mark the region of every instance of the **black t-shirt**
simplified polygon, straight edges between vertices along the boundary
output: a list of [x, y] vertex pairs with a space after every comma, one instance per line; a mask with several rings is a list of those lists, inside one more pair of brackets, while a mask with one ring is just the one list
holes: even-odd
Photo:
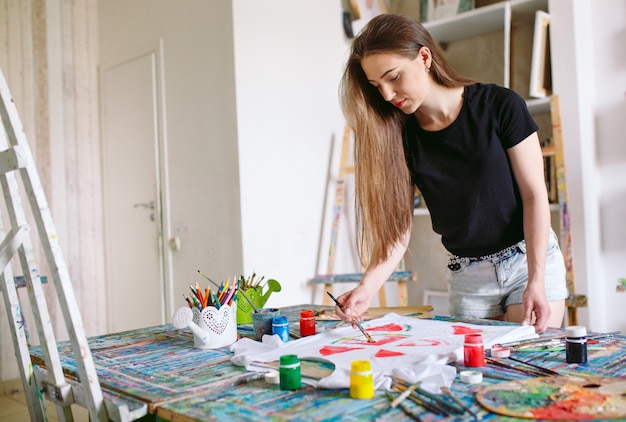
[[442, 242], [446, 249], [455, 255], [471, 257], [494, 253], [522, 240], [523, 236], [522, 204], [518, 188], [513, 175], [506, 149], [515, 146], [537, 130], [537, 126], [530, 115], [524, 100], [513, 91], [496, 85], [477, 83], [464, 88], [464, 101], [459, 116], [450, 126], [438, 131], [426, 131], [421, 128], [413, 115], [408, 116], [403, 136], [407, 163], [412, 176], [412, 182], [419, 188], [430, 212], [434, 231], [442, 235]]

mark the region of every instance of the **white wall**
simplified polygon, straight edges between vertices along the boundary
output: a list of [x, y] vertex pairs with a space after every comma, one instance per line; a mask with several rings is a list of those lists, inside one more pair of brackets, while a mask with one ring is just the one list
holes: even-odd
[[[344, 121], [338, 104], [338, 86], [348, 47], [342, 30], [340, 1], [233, 0], [233, 11], [238, 133], [244, 268], [246, 276], [254, 273], [277, 279], [283, 286], [282, 291], [271, 296], [268, 305], [279, 306], [311, 302], [311, 289], [305, 282], [315, 274], [322, 220], [325, 211], [323, 207], [330, 153], [334, 138], [339, 143], [342, 137]], [[325, 259], [328, 244], [324, 241], [322, 253]]]
[[99, 1], [100, 65], [114, 63], [152, 49], [162, 40], [163, 48], [164, 127], [167, 156], [167, 184], [164, 188], [166, 206], [164, 235], [166, 239], [179, 238], [181, 242], [180, 251], [167, 251], [166, 267], [170, 309], [175, 309], [183, 304], [181, 296], [195, 280], [207, 284], [197, 273], [198, 268], [218, 281], [237, 275], [241, 271], [242, 261], [238, 168], [237, 133], [236, 126], [233, 33], [230, 3], [220, 0], [186, 0], [180, 3], [167, 0], [143, 0], [125, 1], [105, 0]]
[[575, 276], [579, 293], [588, 295], [589, 307], [580, 311], [581, 323], [593, 330], [602, 331], [626, 330], [626, 293], [616, 293], [618, 278], [626, 276], [626, 227], [622, 222], [626, 213], [626, 145], [625, 141], [626, 91], [626, 2], [622, 0], [607, 0], [597, 1], [583, 0], [571, 1], [551, 0], [550, 5], [551, 16], [552, 58], [555, 92], [561, 95], [563, 126], [568, 185], [573, 232]]
[[626, 293], [616, 293], [616, 287], [620, 278], [626, 278], [626, 225], [623, 221], [626, 217], [626, 0], [603, 0], [591, 2], [590, 27], [592, 27], [591, 60], [586, 60], [587, 65], [592, 65], [596, 81], [594, 108], [592, 116], [595, 127], [595, 156], [592, 161], [597, 165], [596, 174], [597, 207], [599, 215], [600, 248], [599, 261], [596, 267], [604, 270], [595, 278], [588, 280], [588, 290], [598, 296], [598, 305], [593, 309], [605, 309], [606, 312], [591, 316], [591, 325], [603, 331], [620, 330], [626, 334]]

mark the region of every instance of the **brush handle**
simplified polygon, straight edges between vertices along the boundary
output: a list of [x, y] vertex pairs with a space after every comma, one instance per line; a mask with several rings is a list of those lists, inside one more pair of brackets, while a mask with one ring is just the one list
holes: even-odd
[[251, 306], [254, 310], [256, 312], [260, 311], [259, 310], [251, 300], [246, 294], [243, 290], [239, 290], [239, 291], [246, 300]]
[[[356, 320], [355, 317], [351, 316], [351, 322], [357, 327], [370, 343], [375, 342], [375, 341], [371, 336], [362, 326], [359, 321]], [[330, 292], [326, 292], [339, 308], [345, 315], [345, 309], [344, 307]]]

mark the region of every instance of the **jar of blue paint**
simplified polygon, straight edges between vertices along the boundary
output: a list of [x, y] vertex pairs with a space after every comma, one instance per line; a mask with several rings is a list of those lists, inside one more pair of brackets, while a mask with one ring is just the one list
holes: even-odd
[[288, 321], [286, 316], [274, 316], [272, 323], [272, 333], [279, 336], [280, 339], [284, 342], [289, 342], [289, 330]]

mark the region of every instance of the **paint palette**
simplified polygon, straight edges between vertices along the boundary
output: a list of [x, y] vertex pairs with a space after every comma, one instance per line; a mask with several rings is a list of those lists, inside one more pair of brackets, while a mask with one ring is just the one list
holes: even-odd
[[476, 398], [479, 403], [492, 412], [508, 416], [535, 419], [558, 420], [592, 420], [622, 418], [626, 417], [626, 379], [614, 378], [563, 376], [555, 377], [542, 377], [506, 382], [485, 387], [477, 393]]

